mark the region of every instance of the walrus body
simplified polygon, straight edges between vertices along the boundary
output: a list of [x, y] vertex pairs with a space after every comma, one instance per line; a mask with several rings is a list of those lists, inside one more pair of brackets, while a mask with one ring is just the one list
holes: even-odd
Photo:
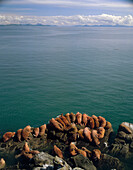
[[3, 141], [6, 142], [10, 139], [15, 136], [15, 132], [6, 132], [3, 136]]
[[57, 156], [63, 159], [63, 155], [61, 150], [55, 145], [54, 146], [54, 151]]

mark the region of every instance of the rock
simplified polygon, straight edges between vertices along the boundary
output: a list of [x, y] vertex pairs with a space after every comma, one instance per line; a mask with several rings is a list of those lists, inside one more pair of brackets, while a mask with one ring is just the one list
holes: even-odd
[[130, 144], [130, 149], [133, 153], [133, 140]]
[[78, 167], [74, 167], [76, 168], [73, 168], [73, 170], [85, 170], [83, 169]]
[[126, 145], [123, 145], [121, 150], [120, 150], [119, 154], [125, 157], [127, 157], [129, 152], [129, 144], [124, 144]]
[[44, 167], [34, 167], [33, 170], [54, 170], [54, 166], [45, 164], [45, 165], [42, 166]]
[[40, 152], [39, 154], [35, 155], [33, 159], [35, 166], [42, 166], [46, 164], [50, 166], [53, 166], [54, 164], [53, 165], [54, 157], [50, 155], [49, 154], [44, 152]]
[[93, 164], [92, 161], [91, 161], [87, 158], [80, 154], [77, 155], [70, 159], [73, 159], [73, 161], [75, 165], [75, 167], [77, 167], [81, 168], [85, 170], [96, 170], [96, 168]]
[[[130, 128], [130, 123], [126, 122], [124, 122], [120, 124], [119, 127], [118, 131], [122, 131], [128, 134], [132, 134], [132, 130]], [[132, 127], [132, 126], [131, 125], [131, 127]]]
[[62, 159], [57, 156], [56, 156], [54, 160], [54, 169], [57, 170], [72, 170], [72, 168]]
[[96, 167], [98, 167], [99, 170], [103, 170], [104, 169], [108, 170], [113, 169], [122, 170], [122, 168], [123, 168], [121, 163], [119, 159], [106, 154], [102, 154], [101, 158], [98, 162], [94, 163]]

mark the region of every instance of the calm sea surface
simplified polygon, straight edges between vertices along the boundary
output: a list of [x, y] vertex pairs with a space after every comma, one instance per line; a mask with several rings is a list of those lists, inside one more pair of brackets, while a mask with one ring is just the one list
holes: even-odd
[[82, 113], [94, 114], [103, 116], [113, 124], [113, 129], [117, 130], [119, 124], [124, 121], [133, 122], [133, 28], [107, 28], [71, 27], [58, 27], [36, 26], [0, 26], [0, 131], [1, 135], [7, 131], [15, 131], [19, 128], [24, 128], [27, 124], [36, 127], [48, 122], [48, 120], [62, 113], [72, 112], [76, 113], [78, 111]]

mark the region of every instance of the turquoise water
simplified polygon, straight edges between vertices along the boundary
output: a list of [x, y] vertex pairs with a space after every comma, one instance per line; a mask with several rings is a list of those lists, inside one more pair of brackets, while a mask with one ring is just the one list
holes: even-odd
[[116, 130], [119, 124], [123, 121], [133, 122], [133, 28], [120, 28], [72, 27], [58, 27], [36, 26], [0, 26], [0, 133], [2, 134], [7, 131], [14, 131], [29, 124], [32, 126], [36, 127], [48, 122], [49, 119], [63, 113], [72, 112], [76, 113], [78, 111], [82, 113], [94, 114], [103, 116], [113, 124], [113, 128]]

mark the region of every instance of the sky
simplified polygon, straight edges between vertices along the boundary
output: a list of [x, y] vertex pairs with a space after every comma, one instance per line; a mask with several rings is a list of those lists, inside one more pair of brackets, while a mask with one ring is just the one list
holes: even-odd
[[133, 26], [133, 1], [131, 0], [0, 0], [0, 25], [15, 24], [30, 24], [34, 25], [38, 24], [47, 25], [118, 25]]

